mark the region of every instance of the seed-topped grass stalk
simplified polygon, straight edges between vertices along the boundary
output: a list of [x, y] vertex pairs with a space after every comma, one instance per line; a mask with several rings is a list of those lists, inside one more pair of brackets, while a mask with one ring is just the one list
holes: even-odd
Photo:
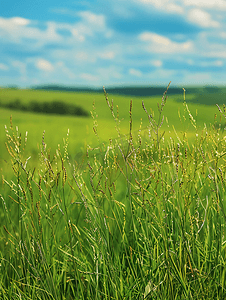
[[[128, 135], [121, 134], [118, 108], [109, 102], [107, 93], [104, 89], [105, 100], [116, 125], [117, 137], [102, 143], [100, 137], [95, 108], [92, 113], [98, 146], [94, 147], [87, 146], [81, 163], [72, 160], [68, 152], [68, 134], [62, 148], [59, 144], [54, 155], [49, 149], [43, 133], [39, 147], [39, 161], [35, 168], [31, 168], [25, 152], [19, 130], [15, 130], [11, 120], [11, 126], [7, 133], [7, 148], [12, 158], [12, 165], [15, 175], [11, 178], [4, 178], [4, 189], [1, 194], [1, 207], [0, 220], [2, 224], [0, 242], [0, 282], [2, 287], [0, 294], [2, 299], [156, 299], [222, 299], [226, 298], [225, 273], [226, 247], [225, 164], [226, 142], [224, 130], [217, 124], [219, 117], [216, 113], [214, 124], [204, 124], [204, 129], [199, 129], [196, 121], [185, 101], [181, 119], [183, 131], [167, 138], [162, 128], [166, 103], [166, 91], [155, 115], [152, 107], [147, 102], [142, 104], [149, 120], [149, 128], [140, 128], [138, 132], [133, 131], [133, 102], [129, 103], [128, 110], [129, 118]], [[195, 127], [194, 138], [189, 140], [186, 129], [190, 122]], [[218, 107], [220, 115], [225, 116], [224, 108]]]

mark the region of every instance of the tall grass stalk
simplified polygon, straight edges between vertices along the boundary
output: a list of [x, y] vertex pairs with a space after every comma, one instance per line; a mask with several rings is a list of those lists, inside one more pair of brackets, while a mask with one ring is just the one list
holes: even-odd
[[[128, 109], [129, 119], [128, 136], [121, 134], [119, 112], [104, 90], [105, 100], [115, 121], [118, 137], [102, 144], [98, 138], [99, 146], [92, 148], [88, 146], [81, 166], [70, 160], [67, 151], [69, 132], [63, 146], [59, 145], [54, 155], [50, 155], [44, 132], [40, 146], [39, 161], [34, 169], [29, 168], [29, 160], [26, 156], [25, 146], [27, 142], [27, 134], [23, 139], [17, 128], [15, 130], [11, 118], [9, 131], [6, 127], [7, 148], [12, 160], [13, 178], [4, 178], [4, 187], [0, 196], [1, 204], [0, 282], [1, 286], [0, 299], [224, 299], [226, 295], [225, 275], [226, 245], [225, 163], [226, 145], [226, 138], [223, 130], [214, 124], [205, 125], [202, 130], [197, 129], [196, 122], [185, 101], [182, 119], [184, 130], [182, 137], [165, 139], [161, 127], [164, 120], [164, 111], [168, 86], [158, 107], [157, 116], [142, 104], [149, 120], [148, 139], [142, 133], [142, 124], [137, 134], [132, 131], [132, 100]], [[189, 143], [186, 133], [187, 119], [196, 127], [194, 142]], [[98, 139], [97, 115], [94, 108], [92, 114], [94, 121], [94, 132]], [[220, 114], [224, 117], [224, 112], [218, 106]]]

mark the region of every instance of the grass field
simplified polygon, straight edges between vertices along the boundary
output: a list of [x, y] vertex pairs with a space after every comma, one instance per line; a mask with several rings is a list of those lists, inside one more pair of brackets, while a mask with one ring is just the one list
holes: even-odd
[[[40, 144], [42, 135], [44, 130], [49, 147], [54, 151], [59, 143], [61, 144], [67, 133], [70, 128], [70, 145], [69, 143], [70, 154], [75, 156], [79, 153], [83, 152], [87, 144], [95, 145], [98, 141], [93, 133], [93, 118], [60, 115], [40, 114], [29, 112], [19, 111], [2, 108], [0, 106], [0, 112], [1, 116], [0, 123], [0, 139], [1, 143], [5, 142], [5, 135], [4, 126], [9, 124], [10, 116], [12, 115], [14, 124], [18, 126], [21, 133], [24, 134], [28, 130], [28, 140], [27, 153], [36, 159], [39, 151], [37, 145]], [[95, 101], [95, 106], [98, 117], [98, 131], [100, 140], [108, 140], [109, 137], [113, 138], [117, 136], [115, 129], [114, 121], [111, 116], [111, 112], [105, 102], [104, 94], [75, 93], [71, 92], [57, 92], [33, 90], [0, 89], [0, 102], [4, 104], [11, 103], [17, 99], [19, 99], [23, 105], [27, 106], [33, 101], [48, 102], [59, 101], [80, 106], [88, 112], [93, 111], [93, 101]], [[179, 110], [181, 115], [184, 109], [183, 106], [183, 96], [176, 95], [169, 98], [164, 114], [165, 118], [162, 129], [166, 131], [166, 137], [169, 131], [173, 131], [172, 124], [179, 134], [181, 130], [186, 130], [188, 135], [194, 130], [189, 121], [182, 125], [178, 113]], [[142, 99], [148, 108], [150, 113], [152, 111], [157, 112], [157, 102], [161, 100], [161, 96], [157, 97], [147, 97], [143, 98], [137, 97], [132, 97], [133, 101], [133, 130], [138, 130], [142, 121], [142, 129], [144, 132], [148, 125], [148, 119], [142, 107]], [[214, 114], [218, 112], [217, 106], [207, 106], [191, 103], [190, 102], [189, 107], [196, 119], [198, 128], [202, 130], [204, 123], [214, 123]], [[128, 122], [129, 118], [129, 108], [131, 97], [125, 96], [109, 95], [110, 101], [114, 99], [114, 106], [119, 105], [119, 117], [121, 120], [120, 127], [123, 133], [128, 134], [129, 130]], [[5, 147], [0, 147], [0, 161], [6, 159], [7, 155]], [[186, 97], [186, 101], [196, 100], [197, 96], [192, 94]], [[166, 120], [168, 120], [169, 127], [168, 128]]]
[[[220, 111], [214, 106], [180, 103], [173, 96], [167, 101], [160, 96], [143, 99], [114, 96], [114, 107], [111, 103], [111, 96], [96, 94], [63, 93], [36, 91], [1, 90], [0, 101], [12, 101], [17, 97], [26, 104], [34, 98], [49, 102], [58, 99], [77, 104], [93, 112], [94, 118], [36, 114], [1, 109], [1, 142], [6, 141], [9, 154], [1, 150], [2, 168], [0, 219], [1, 224], [0, 243], [0, 299], [195, 299], [224, 299], [226, 295], [225, 275], [226, 247], [225, 163], [226, 145], [225, 132], [218, 124], [224, 125], [224, 108]], [[24, 138], [28, 130], [28, 139], [24, 148]], [[188, 100], [194, 99], [196, 95], [189, 95]], [[7, 123], [7, 137], [3, 130]], [[12, 124], [8, 121], [12, 113]], [[69, 140], [66, 134], [70, 128]], [[95, 98], [95, 111], [92, 103]], [[31, 153], [31, 160], [26, 161]], [[93, 126], [98, 137], [93, 132]]]

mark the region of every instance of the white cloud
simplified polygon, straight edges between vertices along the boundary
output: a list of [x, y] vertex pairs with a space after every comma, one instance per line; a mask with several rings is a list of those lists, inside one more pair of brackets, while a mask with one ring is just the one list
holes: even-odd
[[102, 30], [105, 25], [105, 19], [104, 15], [98, 15], [93, 13], [89, 11], [82, 11], [84, 12], [80, 12], [79, 15], [88, 23], [96, 28], [100, 28]]
[[163, 64], [161, 60], [152, 60], [151, 62], [151, 66], [152, 65], [156, 67], [162, 67]]
[[[96, 31], [103, 32], [104, 32], [105, 37], [111, 37], [114, 31], [107, 29], [105, 18], [106, 19], [104, 15], [102, 14], [96, 14], [90, 11], [80, 11], [80, 12], [69, 10], [71, 9], [52, 9], [53, 12], [62, 14], [69, 15], [73, 17], [81, 17], [82, 20], [80, 22], [76, 23], [73, 25], [74, 29], [72, 27], [71, 30], [74, 31], [76, 35], [77, 34], [81, 35], [84, 39], [86, 34], [91, 35]], [[84, 6], [85, 1], [81, 1], [81, 2]]]
[[210, 9], [221, 9], [226, 10], [226, 1], [224, 0], [183, 0], [186, 7], [187, 6], [193, 6], [205, 8]]
[[141, 2], [147, 5], [153, 5], [155, 8], [160, 9], [161, 9], [170, 13], [172, 13], [183, 14], [184, 10], [182, 6], [177, 4], [175, 0], [174, 3], [171, 3], [174, 1], [166, 0], [138, 0], [138, 2]]
[[15, 39], [18, 39], [18, 33], [23, 31], [30, 22], [29, 20], [17, 17], [13, 18], [1, 18], [0, 16], [0, 37], [4, 37], [5, 38], [10, 39], [11, 36], [15, 37]]
[[190, 41], [182, 43], [177, 43], [170, 40], [170, 39], [152, 32], [142, 32], [144, 33], [140, 34], [138, 38], [142, 41], [147, 42], [148, 45], [147, 49], [149, 52], [160, 53], [169, 53], [186, 52], [190, 52], [193, 48], [193, 43]]
[[182, 14], [184, 13], [184, 9], [180, 6], [176, 4], [170, 3], [168, 4], [167, 4], [165, 8], [166, 10], [167, 11], [171, 13], [175, 13]]
[[6, 71], [10, 68], [8, 66], [2, 63], [0, 63], [0, 70]]
[[224, 0], [137, 0], [137, 1], [147, 5], [151, 5], [160, 10], [160, 9], [166, 11], [170, 13], [175, 13], [182, 14], [186, 11], [186, 7], [196, 7], [209, 9], [220, 10], [226, 10], [226, 1]]
[[142, 77], [142, 72], [140, 70], [134, 69], [129, 69], [129, 74], [137, 77]]
[[216, 21], [212, 20], [211, 15], [208, 13], [200, 9], [195, 8], [195, 9], [190, 10], [187, 17], [189, 21], [198, 25], [202, 27], [219, 27], [220, 25], [220, 23]]
[[161, 36], [157, 34], [149, 32], [145, 32], [139, 36], [142, 41], [146, 41], [151, 42], [149, 41], [156, 43], [164, 45], [169, 45], [171, 41], [167, 38], [163, 36]]
[[57, 28], [57, 24], [53, 22], [46, 22], [47, 28], [45, 31], [38, 28], [34, 26], [33, 22], [30, 20], [25, 19], [17, 17], [13, 18], [0, 18], [0, 37], [4, 37], [7, 40], [9, 40], [15, 43], [23, 43], [24, 38], [28, 39], [35, 40], [38, 42], [62, 41], [60, 35], [56, 33]]
[[[71, 31], [72, 35], [81, 42], [84, 42], [86, 38], [85, 39], [85, 35], [91, 35], [91, 31], [88, 31], [88, 32], [85, 30], [83, 30], [83, 27], [79, 27], [81, 28], [73, 28]], [[85, 31], [87, 32], [84, 32]]]
[[15, 18], [11, 18], [10, 20], [13, 24], [21, 26], [25, 26], [29, 24], [30, 22], [29, 20], [24, 18], [18, 17], [13, 17]]
[[[46, 44], [50, 42], [54, 42], [59, 44], [66, 41], [72, 43], [76, 41], [82, 42], [86, 41], [88, 37], [93, 37], [97, 34], [101, 34], [104, 37], [108, 39], [112, 37], [113, 31], [107, 28], [105, 19], [105, 15], [99, 15], [92, 13], [88, 11], [84, 11], [76, 14], [82, 19], [78, 22], [73, 24], [66, 23], [50, 22], [43, 22], [43, 23], [22, 18], [18, 17], [10, 18], [0, 18], [0, 37], [4, 37], [5, 39], [13, 41], [15, 43], [23, 43], [23, 38], [30, 39], [37, 42], [32, 45], [33, 49], [38, 46], [40, 47], [44, 44]], [[60, 34], [60, 30], [65, 30], [71, 33], [70, 37]], [[47, 26], [45, 30], [41, 30], [38, 26], [39, 24]]]
[[[212, 27], [216, 28], [220, 26], [220, 21], [222, 22], [224, 19], [224, 15], [220, 14], [226, 10], [226, 0], [134, 0], [139, 3], [140, 3], [154, 7], [160, 11], [163, 11], [169, 13], [177, 13], [183, 15], [189, 21], [197, 25], [205, 28]], [[214, 21], [213, 17], [213, 12], [219, 11], [218, 15], [214, 15], [215, 19]], [[189, 10], [188, 12], [188, 8], [192, 8]], [[204, 10], [209, 10], [207, 11]]]
[[93, 13], [89, 11], [82, 11], [84, 12], [79, 12], [78, 14], [82, 19], [82, 21], [75, 24], [71, 29], [72, 34], [76, 37], [82, 42], [84, 42], [88, 36], [91, 37], [95, 35], [95, 33], [101, 33], [105, 38], [109, 38], [113, 36], [113, 31], [108, 29], [106, 25], [105, 16], [103, 15], [98, 15]]
[[[103, 12], [97, 14], [90, 11], [75, 12], [71, 13], [70, 21], [64, 23], [54, 22], [41, 22], [18, 17], [10, 18], [0, 18], [0, 41], [3, 46], [0, 51], [1, 57], [0, 68], [1, 72], [6, 71], [8, 76], [3, 76], [3, 82], [11, 79], [8, 75], [12, 70], [12, 80], [19, 81], [23, 78], [28, 83], [36, 81], [43, 82], [59, 82], [70, 85], [77, 84], [91, 84], [96, 85], [115, 84], [132, 81], [136, 82], [149, 81], [165, 83], [171, 80], [191, 80], [190, 75], [197, 70], [219, 74], [223, 74], [222, 70], [226, 64], [225, 40], [226, 36], [224, 10], [222, 1], [180, 0], [131, 0], [152, 16], [158, 9], [164, 19], [167, 13], [183, 14], [183, 18], [176, 16], [171, 31], [162, 24], [162, 28], [151, 27], [147, 24], [144, 32], [144, 22], [137, 26], [134, 33], [132, 25], [130, 35], [122, 22], [116, 31], [111, 30], [107, 17]], [[138, 21], [139, 14], [135, 16], [134, 6], [128, 9], [128, 16], [136, 18], [134, 24]], [[170, 70], [165, 68], [165, 62], [170, 60], [175, 63]], [[115, 6], [120, 2], [123, 9], [128, 8], [125, 0], [117, 0]], [[197, 25], [201, 28], [189, 31], [192, 23]], [[112, 10], [108, 12], [112, 17], [111, 21], [115, 20]], [[215, 9], [221, 5], [222, 9], [216, 13]], [[205, 80], [204, 73], [200, 72], [201, 79]], [[173, 29], [176, 24], [184, 28]], [[159, 30], [168, 34], [157, 34]], [[138, 31], [137, 38], [132, 38]], [[185, 67], [188, 73], [183, 72]], [[146, 73], [149, 66], [150, 72]], [[119, 14], [115, 18], [119, 20]], [[178, 33], [183, 31], [183, 35]], [[126, 17], [122, 20], [127, 21]], [[207, 75], [206, 80], [210, 79]]]
[[36, 63], [36, 67], [41, 70], [44, 71], [50, 72], [54, 70], [54, 68], [52, 64], [48, 61], [44, 59], [38, 59]]
[[4, 18], [0, 17], [0, 28], [4, 30], [4, 29], [10, 31], [14, 30], [18, 27], [23, 27], [28, 25], [29, 23], [30, 25], [30, 20], [18, 17], [10, 18]]

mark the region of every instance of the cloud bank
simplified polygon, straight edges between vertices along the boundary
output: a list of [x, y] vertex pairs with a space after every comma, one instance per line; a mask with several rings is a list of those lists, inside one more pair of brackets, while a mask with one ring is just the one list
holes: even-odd
[[50, 16], [46, 15], [45, 21], [34, 17], [29, 18], [19, 11], [17, 15], [7, 17], [0, 14], [0, 85], [7, 85], [16, 84], [20, 86], [28, 86], [47, 83], [56, 84], [97, 86], [139, 84], [162, 84], [167, 85], [170, 80], [176, 85], [185, 84], [207, 83], [224, 84], [226, 77], [225, 69], [226, 55], [225, 49], [226, 39], [226, 23], [225, 19], [226, 1], [222, 0], [183, 0], [179, 1], [157, 0], [134, 0], [130, 2], [124, 0], [111, 2], [102, 0], [95, 4], [91, 2], [86, 2], [86, 9], [82, 8], [73, 10], [66, 7], [56, 7], [51, 10]]

